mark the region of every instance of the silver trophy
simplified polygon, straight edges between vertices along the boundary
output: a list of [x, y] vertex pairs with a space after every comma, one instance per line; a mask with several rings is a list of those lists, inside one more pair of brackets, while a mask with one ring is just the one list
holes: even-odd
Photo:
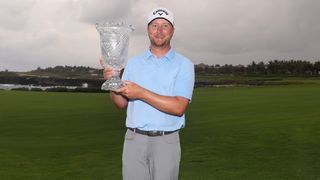
[[106, 22], [102, 23], [96, 23], [96, 28], [100, 35], [100, 42], [103, 64], [105, 68], [107, 67], [112, 68], [114, 72], [112, 77], [103, 83], [101, 89], [104, 90], [115, 90], [121, 87], [123, 84], [120, 78], [120, 74], [121, 70], [125, 67], [127, 60], [129, 42], [129, 38], [131, 33], [134, 29], [131, 25], [125, 25], [124, 23], [110, 22]]

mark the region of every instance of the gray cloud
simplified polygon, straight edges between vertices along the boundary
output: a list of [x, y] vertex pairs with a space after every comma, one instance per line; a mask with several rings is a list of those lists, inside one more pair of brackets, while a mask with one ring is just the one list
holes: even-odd
[[0, 27], [4, 29], [11, 30], [11, 31], [23, 29], [26, 26], [29, 14], [33, 7], [35, 2], [32, 0], [18, 1], [20, 0], [13, 0], [11, 1], [0, 1], [0, 5], [1, 9], [0, 14]]
[[175, 12], [176, 28], [173, 45], [175, 49], [191, 59], [195, 64], [203, 62], [210, 64], [247, 64], [253, 60], [266, 61], [274, 59], [296, 59], [319, 60], [320, 37], [318, 35], [320, 25], [318, 21], [320, 1], [313, 0], [204, 0], [200, 2], [194, 0], [186, 2], [182, 0], [173, 1], [169, 0], [156, 1], [140, 0], [119, 1], [115, 0], [67, 0], [61, 1], [41, 0], [12, 0], [10, 1], [0, 1], [0, 70], [8, 69], [21, 71], [34, 69], [38, 67], [45, 67], [59, 65], [79, 65], [95, 67], [99, 67], [97, 60], [100, 56], [99, 47], [99, 38], [94, 26], [95, 22], [115, 20], [120, 20], [134, 25], [136, 29], [133, 34], [130, 42], [129, 57], [147, 49], [149, 44], [146, 32], [146, 21], [149, 11], [158, 6], [164, 6]]
[[79, 1], [80, 13], [80, 19], [89, 23], [98, 22], [109, 20], [118, 20], [124, 18], [129, 15], [131, 14], [131, 1], [108, 0], [108, 1], [103, 0], [99, 0], [91, 1], [81, 0], [83, 1]]

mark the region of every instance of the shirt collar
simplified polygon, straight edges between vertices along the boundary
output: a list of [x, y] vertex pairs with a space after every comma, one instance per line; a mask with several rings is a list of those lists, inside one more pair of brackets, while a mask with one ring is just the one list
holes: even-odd
[[[161, 59], [165, 58], [164, 59], [168, 60], [168, 61], [173, 59], [175, 55], [175, 51], [171, 48], [162, 58], [161, 56]], [[155, 57], [150, 50], [147, 50], [145, 54], [146, 59], [149, 59], [153, 57], [155, 58]]]

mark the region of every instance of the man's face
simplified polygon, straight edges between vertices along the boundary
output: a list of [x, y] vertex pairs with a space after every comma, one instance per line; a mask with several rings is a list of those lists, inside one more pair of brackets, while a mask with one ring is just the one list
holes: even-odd
[[163, 19], [155, 19], [149, 24], [148, 28], [148, 32], [149, 38], [151, 42], [151, 45], [157, 47], [164, 47], [170, 45], [170, 41], [172, 37], [174, 32], [174, 28], [173, 27], [167, 20]]

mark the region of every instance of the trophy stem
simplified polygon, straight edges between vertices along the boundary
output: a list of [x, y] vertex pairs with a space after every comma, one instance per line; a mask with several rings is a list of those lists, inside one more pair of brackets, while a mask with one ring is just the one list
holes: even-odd
[[120, 78], [120, 70], [114, 70], [114, 72], [113, 76], [102, 84], [101, 89], [102, 90], [108, 91], [112, 91], [117, 89], [123, 86], [123, 83]]

